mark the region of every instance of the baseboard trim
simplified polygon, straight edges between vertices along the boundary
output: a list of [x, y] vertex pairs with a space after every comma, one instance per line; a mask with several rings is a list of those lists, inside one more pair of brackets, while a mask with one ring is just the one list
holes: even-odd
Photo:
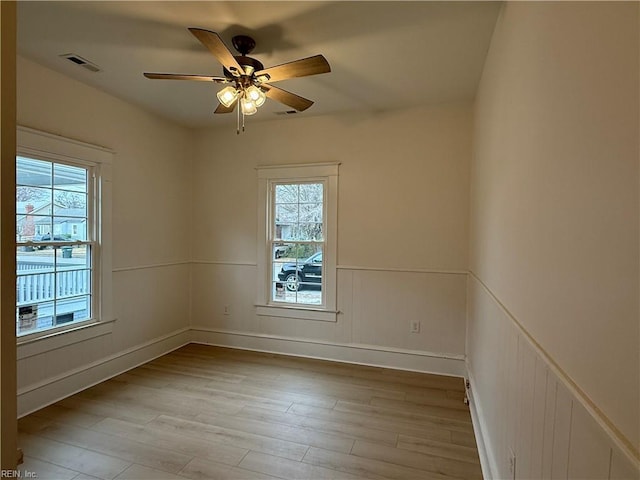
[[116, 376], [168, 353], [185, 345], [191, 343], [191, 328], [182, 328], [110, 356], [37, 383], [18, 389], [18, 419], [38, 410]]
[[205, 327], [192, 327], [192, 342], [203, 344], [269, 353], [274, 353], [300, 357], [310, 358], [393, 369], [462, 377], [466, 376], [465, 355], [427, 352], [362, 344], [346, 344], [308, 339], [216, 329]]
[[494, 473], [499, 471], [495, 462], [496, 457], [490, 450], [491, 444], [490, 440], [486, 435], [487, 428], [484, 421], [484, 417], [481, 406], [475, 401], [474, 394], [476, 384], [473, 375], [467, 364], [467, 374], [470, 387], [467, 390], [467, 397], [469, 401], [469, 405], [481, 466], [483, 477], [486, 480], [492, 480], [494, 477]]

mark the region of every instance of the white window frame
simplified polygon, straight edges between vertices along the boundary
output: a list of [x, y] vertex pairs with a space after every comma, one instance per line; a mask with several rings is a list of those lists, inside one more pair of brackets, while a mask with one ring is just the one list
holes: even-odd
[[76, 332], [69, 337], [69, 343], [104, 334], [106, 325], [110, 326], [113, 320], [112, 303], [112, 257], [111, 236], [112, 170], [113, 152], [108, 149], [25, 127], [17, 126], [17, 156], [84, 167], [93, 175], [93, 191], [89, 192], [89, 217], [93, 218], [92, 271], [92, 310], [90, 319], [71, 323], [45, 330], [16, 337], [20, 355], [20, 348], [28, 344], [29, 351], [38, 353], [49, 350], [47, 344], [55, 344], [55, 348], [65, 341], [59, 338], [70, 332]]
[[[334, 322], [337, 322], [337, 276], [336, 272], [337, 256], [337, 224], [338, 178], [339, 163], [317, 163], [307, 164], [264, 166], [257, 167], [258, 179], [258, 224], [257, 247], [257, 290], [256, 313], [262, 316], [281, 317]], [[270, 234], [273, 214], [271, 189], [276, 183], [315, 182], [323, 182], [325, 186], [323, 202], [325, 211], [324, 229], [325, 243], [323, 254], [323, 305], [311, 305], [274, 302], [271, 299], [272, 277], [271, 267], [272, 257]]]

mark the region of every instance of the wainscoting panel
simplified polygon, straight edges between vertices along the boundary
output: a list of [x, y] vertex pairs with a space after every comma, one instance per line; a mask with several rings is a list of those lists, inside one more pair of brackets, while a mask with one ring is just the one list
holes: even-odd
[[[602, 413], [597, 411], [545, 356], [481, 282], [471, 273], [468, 284], [467, 370], [471, 384], [470, 395], [471, 407], [485, 478], [490, 479], [615, 479], [640, 480], [640, 463], [633, 449]], [[511, 466], [511, 458], [515, 456], [515, 473]]]
[[[206, 343], [290, 354], [299, 354], [355, 363], [382, 365], [392, 368], [404, 368], [443, 374], [464, 375], [464, 336], [466, 320], [466, 273], [455, 271], [410, 270], [351, 266], [339, 266], [337, 274], [337, 321], [330, 322], [296, 318], [287, 318], [256, 314], [256, 266], [249, 263], [195, 261], [192, 270], [192, 325], [195, 337]], [[420, 332], [410, 333], [410, 327], [412, 321], [420, 321]]]

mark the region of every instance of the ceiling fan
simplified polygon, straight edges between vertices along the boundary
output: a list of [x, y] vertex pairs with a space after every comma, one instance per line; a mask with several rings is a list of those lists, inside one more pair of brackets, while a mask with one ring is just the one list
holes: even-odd
[[243, 131], [244, 129], [244, 116], [256, 114], [257, 108], [269, 98], [284, 104], [298, 111], [304, 111], [312, 105], [312, 101], [272, 85], [271, 83], [291, 78], [327, 73], [331, 71], [330, 65], [322, 55], [318, 55], [286, 63], [265, 69], [261, 62], [246, 55], [255, 48], [255, 39], [245, 35], [237, 35], [232, 38], [232, 44], [241, 55], [234, 56], [216, 32], [198, 28], [189, 28], [190, 32], [204, 45], [223, 66], [223, 76], [214, 76], [162, 73], [143, 73], [146, 78], [155, 79], [184, 80], [211, 82], [229, 85], [218, 92], [217, 96], [220, 103], [213, 113], [218, 114], [231, 113], [239, 102], [238, 117], [238, 134], [240, 130], [240, 113], [243, 117]]

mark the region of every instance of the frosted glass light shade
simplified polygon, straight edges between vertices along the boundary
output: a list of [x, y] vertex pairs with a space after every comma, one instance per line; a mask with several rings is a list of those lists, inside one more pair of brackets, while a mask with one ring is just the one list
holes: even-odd
[[230, 107], [236, 100], [239, 94], [237, 90], [234, 87], [228, 86], [221, 90], [217, 93], [217, 97], [221, 104], [226, 107]]
[[240, 101], [241, 109], [243, 114], [246, 115], [252, 115], [256, 113], [257, 111], [257, 107], [255, 102], [249, 98], [245, 97], [243, 97]]
[[246, 89], [246, 94], [250, 100], [251, 100], [255, 103], [256, 107], [262, 106], [266, 100], [266, 96], [264, 92], [259, 88], [255, 86], [251, 86]]

